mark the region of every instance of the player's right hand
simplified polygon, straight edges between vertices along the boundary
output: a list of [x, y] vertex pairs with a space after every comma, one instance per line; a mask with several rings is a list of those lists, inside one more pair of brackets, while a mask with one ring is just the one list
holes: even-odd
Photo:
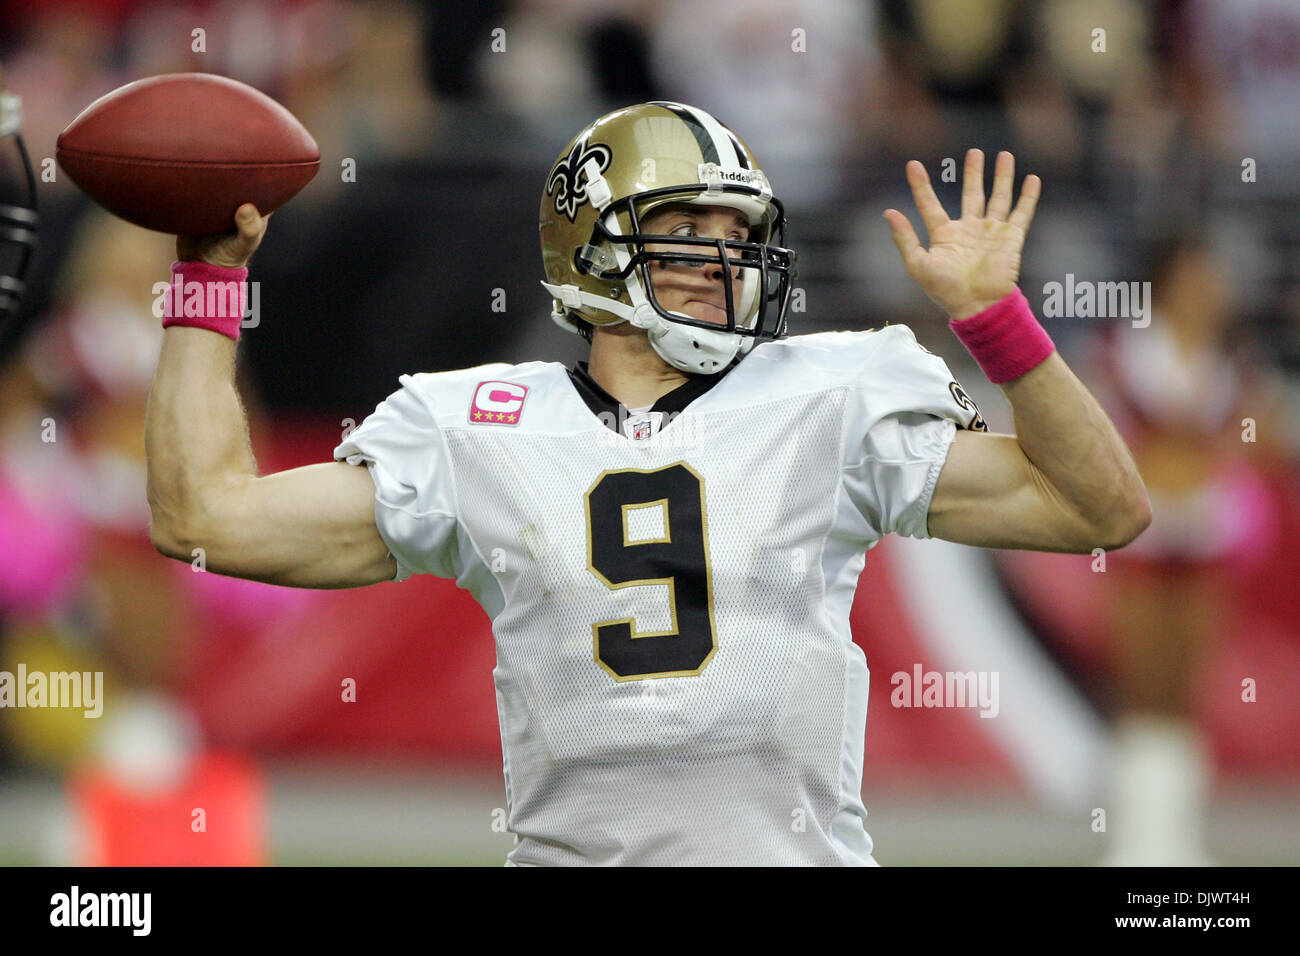
[[230, 232], [206, 236], [177, 236], [177, 259], [181, 261], [203, 261], [212, 265], [230, 268], [242, 268], [246, 266], [265, 234], [270, 215], [260, 217], [255, 206], [246, 202], [237, 209], [235, 219], [235, 228]]

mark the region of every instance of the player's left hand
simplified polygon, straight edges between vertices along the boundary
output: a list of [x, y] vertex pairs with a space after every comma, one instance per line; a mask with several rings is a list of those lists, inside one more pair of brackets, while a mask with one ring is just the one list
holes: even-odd
[[923, 248], [907, 216], [893, 208], [884, 212], [909, 275], [955, 320], [965, 319], [992, 305], [1013, 291], [1018, 279], [1023, 244], [1041, 192], [1041, 180], [1035, 175], [1026, 176], [1014, 211], [1011, 205], [1014, 176], [1014, 156], [1005, 150], [997, 155], [992, 193], [985, 208], [984, 155], [979, 149], [970, 149], [965, 158], [960, 220], [951, 220], [937, 198], [923, 164], [912, 159], [905, 169], [919, 214], [929, 234], [930, 249]]

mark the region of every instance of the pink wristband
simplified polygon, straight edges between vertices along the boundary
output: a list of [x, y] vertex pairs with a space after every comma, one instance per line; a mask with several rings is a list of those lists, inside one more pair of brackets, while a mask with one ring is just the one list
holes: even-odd
[[245, 309], [247, 268], [226, 268], [199, 261], [175, 261], [171, 265], [172, 282], [163, 295], [163, 327], [182, 326], [206, 329], [229, 337], [238, 342]]
[[993, 384], [999, 384], [1019, 377], [1045, 361], [1055, 349], [1053, 342], [1036, 319], [1029, 304], [1018, 287], [997, 303], [966, 319], [949, 321], [950, 327]]

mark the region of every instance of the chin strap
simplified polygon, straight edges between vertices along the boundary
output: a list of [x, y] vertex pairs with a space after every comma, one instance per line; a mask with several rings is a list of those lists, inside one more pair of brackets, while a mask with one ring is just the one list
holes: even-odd
[[[698, 374], [712, 374], [726, 367], [739, 354], [746, 354], [754, 344], [753, 339], [722, 331], [712, 331], [678, 324], [659, 316], [646, 301], [635, 307], [586, 292], [573, 285], [559, 285], [543, 282], [543, 286], [556, 300], [551, 313], [552, 320], [561, 327], [576, 334], [578, 329], [569, 312], [583, 306], [604, 311], [647, 331], [652, 348], [669, 364], [680, 370]], [[629, 295], [643, 296], [638, 285], [634, 293], [629, 287]]]
[[608, 312], [618, 317], [619, 321], [633, 321], [635, 310], [626, 304], [584, 291], [573, 285], [557, 285], [543, 281], [541, 284], [556, 301], [551, 312], [552, 319], [565, 328], [577, 334], [578, 330], [568, 317], [569, 310], [576, 310], [582, 307]]

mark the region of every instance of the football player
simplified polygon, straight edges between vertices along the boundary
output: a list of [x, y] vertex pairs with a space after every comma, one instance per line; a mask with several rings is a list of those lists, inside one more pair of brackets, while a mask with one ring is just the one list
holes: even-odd
[[4, 361], [24, 330], [18, 327], [20, 306], [26, 289], [26, 278], [35, 247], [39, 220], [36, 203], [37, 190], [34, 171], [21, 134], [22, 120], [21, 102], [18, 96], [7, 91], [0, 72], [0, 145], [13, 158], [4, 160], [4, 172], [8, 174], [10, 167], [17, 166], [16, 182], [9, 182], [7, 175], [0, 179], [0, 265], [0, 365]]
[[[555, 321], [591, 341], [590, 361], [571, 369], [544, 361], [402, 376], [399, 388], [333, 451], [336, 461], [258, 477], [231, 375], [239, 323], [205, 316], [170, 317], [147, 420], [153, 541], [163, 553], [186, 561], [202, 546], [210, 570], [289, 586], [346, 588], [427, 573], [457, 579], [491, 616], [497, 649], [496, 686], [514, 864], [875, 864], [860, 794], [869, 672], [847, 621], [866, 552], [889, 532], [986, 546], [1086, 552], [1125, 545], [1149, 522], [1145, 491], [1129, 454], [1107, 417], [1053, 349], [1016, 287], [1021, 250], [1041, 185], [1029, 176], [1012, 208], [1013, 157], [1001, 153], [986, 205], [982, 153], [967, 154], [960, 219], [948, 218], [917, 161], [906, 172], [931, 243], [926, 250], [901, 212], [885, 213], [908, 272], [949, 315], [954, 330], [1013, 404], [1017, 435], [992, 435], [942, 359], [921, 348], [907, 327], [786, 337], [794, 254], [783, 246], [785, 212], [749, 147], [704, 110], [658, 101], [618, 110], [595, 121], [562, 150], [544, 185], [540, 218], [542, 257]], [[241, 280], [267, 223], [245, 204], [233, 235], [180, 242], [174, 270], [189, 282]]]

